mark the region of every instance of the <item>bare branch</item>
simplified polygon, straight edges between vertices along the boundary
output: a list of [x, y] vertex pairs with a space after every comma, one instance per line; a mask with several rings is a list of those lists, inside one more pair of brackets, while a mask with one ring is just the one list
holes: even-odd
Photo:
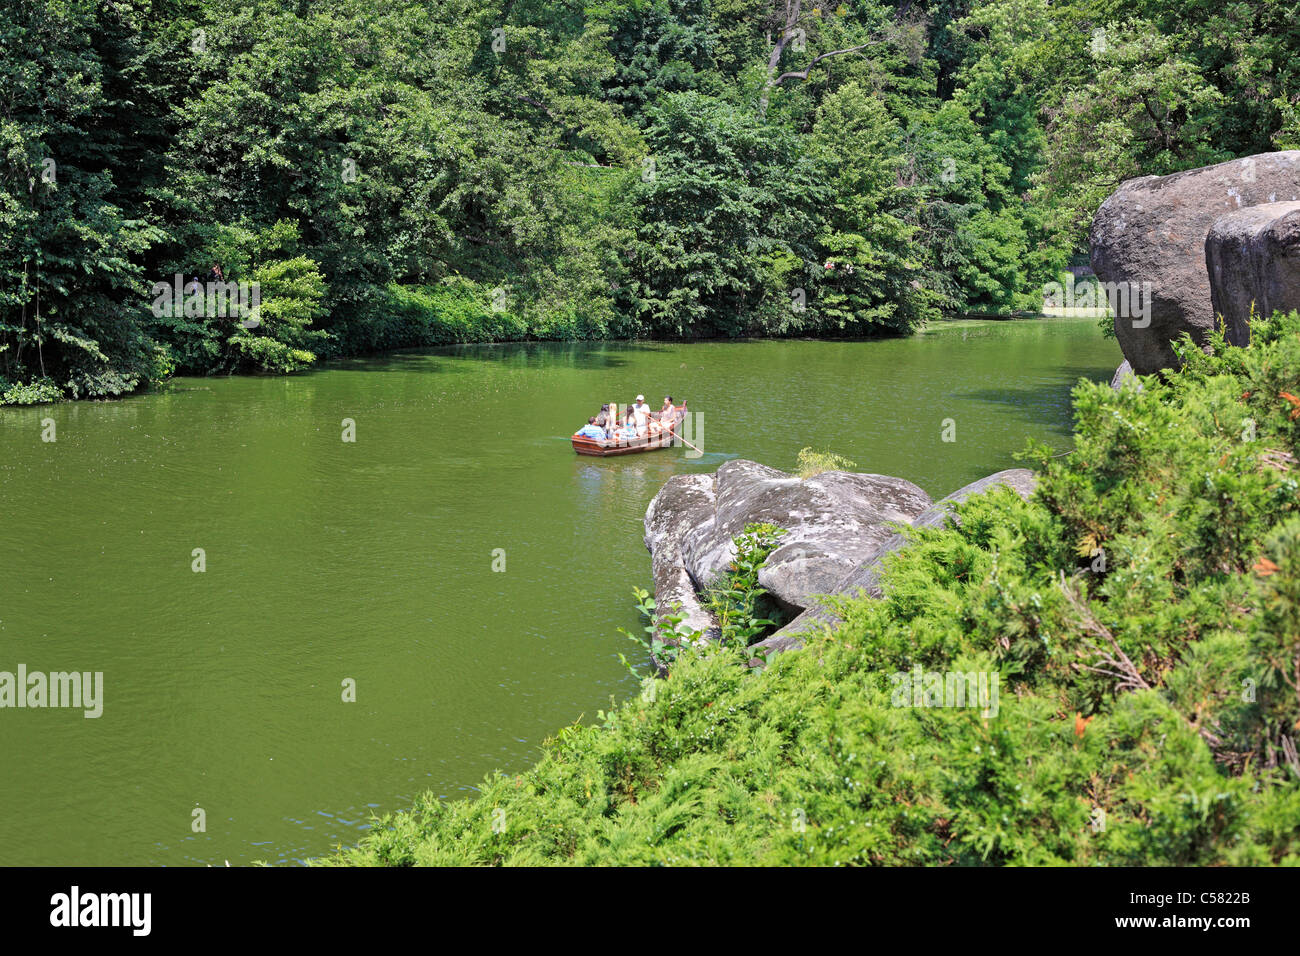
[[[1080, 621], [1086, 631], [1103, 639], [1111, 647], [1108, 652], [1098, 644], [1089, 642], [1098, 656], [1096, 662], [1106, 667], [1075, 663], [1074, 668], [1118, 678], [1117, 691], [1144, 689], [1151, 689], [1151, 685], [1144, 679], [1136, 666], [1122, 649], [1113, 633], [1096, 619], [1087, 605], [1068, 584], [1063, 570], [1060, 574], [1059, 588], [1073, 610], [1079, 615]], [[1204, 739], [1217, 758], [1222, 742], [1221, 737], [1174, 709], [1189, 727]]]
[[[1117, 689], [1150, 689], [1150, 684], [1144, 679], [1136, 666], [1122, 649], [1112, 632], [1098, 621], [1089, 608], [1069, 586], [1062, 570], [1060, 574], [1059, 588], [1072, 608], [1079, 616], [1085, 630], [1105, 640], [1112, 649], [1108, 652], [1094, 644], [1099, 657], [1098, 662], [1113, 668], [1118, 672], [1113, 675], [1123, 678]], [[1079, 665], [1090, 670], [1096, 670], [1085, 665]]]
[[788, 41], [792, 36], [791, 32], [795, 27], [799, 18], [802, 0], [794, 0], [793, 5], [787, 0], [786, 9], [786, 21], [769, 57], [768, 69], [769, 85], [771, 85], [771, 78], [775, 72]]
[[771, 82], [771, 86], [778, 86], [786, 79], [792, 78], [807, 79], [809, 73], [816, 64], [825, 59], [835, 56], [860, 51], [873, 44], [868, 43], [844, 49], [833, 51], [818, 55], [801, 71], [793, 71], [787, 72], [776, 78]]
[[[768, 80], [763, 90], [759, 107], [759, 118], [765, 116], [772, 90], [788, 79], [807, 79], [812, 69], [820, 62], [833, 57], [862, 51], [867, 48], [890, 40], [891, 34], [887, 31], [886, 35], [877, 37], [870, 42], [848, 48], [827, 52], [814, 57], [803, 70], [789, 71], [777, 76], [776, 72], [788, 42], [792, 37], [801, 15], [802, 0], [785, 0], [785, 23], [771, 51], [767, 68]], [[905, 15], [911, 7], [913, 0], [906, 0], [895, 13], [893, 19], [894, 24], [902, 23]]]
[[537, 108], [544, 112], [549, 119], [559, 122], [557, 118], [545, 104], [525, 94], [516, 94], [515, 99], [524, 102]]
[[1281, 736], [1281, 748], [1283, 752], [1285, 761], [1295, 775], [1300, 778], [1300, 755], [1294, 742], [1290, 737], [1285, 734]]

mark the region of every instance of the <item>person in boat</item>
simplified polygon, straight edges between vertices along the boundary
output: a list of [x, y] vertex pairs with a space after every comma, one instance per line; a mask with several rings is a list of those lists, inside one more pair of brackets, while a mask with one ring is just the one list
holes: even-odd
[[658, 415], [659, 421], [667, 425], [673, 424], [676, 420], [676, 410], [671, 396], [665, 396], [663, 405]]
[[638, 434], [642, 436], [647, 434], [651, 414], [649, 406], [645, 404], [643, 395], [637, 395], [637, 402], [631, 407], [629, 418], [634, 425]]
[[604, 430], [607, 436], [614, 426], [613, 417], [611, 413], [609, 403], [604, 403], [601, 407], [600, 411], [594, 420], [594, 424]]
[[589, 438], [602, 441], [606, 438], [606, 432], [604, 428], [597, 423], [597, 419], [593, 417], [588, 419], [587, 424], [582, 427], [576, 434], [581, 437]]
[[625, 442], [633, 440], [638, 437], [639, 431], [637, 424], [637, 416], [634, 408], [629, 408], [628, 412], [626, 416], [623, 428], [618, 431], [617, 436], [619, 440]]

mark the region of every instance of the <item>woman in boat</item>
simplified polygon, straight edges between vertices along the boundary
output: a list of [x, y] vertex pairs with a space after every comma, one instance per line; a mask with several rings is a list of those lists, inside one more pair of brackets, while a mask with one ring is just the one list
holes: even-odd
[[676, 410], [671, 396], [665, 396], [663, 405], [658, 414], [659, 421], [665, 424], [670, 425], [674, 423], [676, 419]]
[[623, 428], [619, 431], [618, 436], [621, 440], [626, 442], [636, 439], [638, 436], [637, 417], [635, 412], [630, 406], [625, 419]]

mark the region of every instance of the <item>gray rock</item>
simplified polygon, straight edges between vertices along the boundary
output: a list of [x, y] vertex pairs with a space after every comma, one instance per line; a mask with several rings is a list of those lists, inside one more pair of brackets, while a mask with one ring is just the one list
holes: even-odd
[[[916, 528], [942, 527], [952, 511], [954, 505], [1001, 484], [1009, 486], [1025, 499], [1031, 495], [1036, 482], [1033, 472], [1027, 469], [1009, 469], [994, 474], [967, 485], [937, 502], [915, 518], [911, 525]], [[838, 582], [830, 593], [868, 596], [878, 598], [884, 596], [879, 584], [885, 556], [904, 547], [908, 541], [902, 533], [894, 533], [865, 562]]]
[[1221, 217], [1214, 222], [1206, 238], [1205, 250], [1214, 314], [1224, 319], [1226, 338], [1230, 343], [1243, 346], [1249, 344], [1249, 321], [1253, 305], [1257, 315], [1270, 316], [1275, 309], [1286, 312], [1300, 308], [1300, 202], [1276, 202], [1247, 207]]
[[698, 588], [708, 587], [734, 558], [733, 540], [750, 523], [766, 522], [787, 529], [780, 546], [770, 555], [759, 575], [759, 583], [788, 608], [803, 609], [812, 594], [825, 592], [891, 535], [890, 522], [908, 523], [931, 503], [925, 492], [911, 482], [882, 475], [826, 472], [804, 480], [753, 462], [741, 460], [724, 463], [715, 475], [715, 515], [686, 531], [681, 545], [685, 565]]
[[[1136, 377], [1129, 362], [1126, 359], [1117, 369], [1112, 379], [1111, 384], [1112, 389], [1119, 390], [1125, 382]], [[1136, 387], [1141, 388], [1141, 383], [1137, 382]]]
[[1033, 494], [1037, 479], [1032, 470], [1021, 468], [1002, 470], [971, 483], [950, 494], [919, 515], [912, 523], [917, 527], [937, 527], [942, 525], [945, 518], [952, 512], [952, 505], [960, 503], [975, 495], [983, 493], [999, 485], [1006, 485], [1026, 500]]
[[679, 475], [670, 479], [651, 502], [644, 521], [645, 534], [644, 541], [652, 557], [652, 570], [657, 611], [680, 613], [685, 616], [680, 626], [703, 632], [707, 638], [717, 639], [720, 632], [708, 611], [702, 605], [683, 560], [680, 545], [682, 537], [689, 528], [712, 519], [715, 504], [713, 475]]
[[798, 479], [778, 470], [747, 460], [726, 461], [711, 478], [715, 501], [713, 513], [686, 528], [680, 542], [685, 564], [697, 586], [702, 588], [710, 584], [733, 557], [735, 551], [730, 535], [719, 532], [719, 526], [730, 528], [740, 525], [735, 532], [743, 530], [745, 515], [751, 507], [763, 510], [765, 514], [777, 515], [778, 508], [764, 508], [762, 493], [781, 483], [798, 484]]
[[[915, 517], [911, 525], [918, 528], [941, 526], [949, 516], [953, 505], [1000, 484], [1010, 487], [1027, 500], [1032, 493], [1037, 479], [1029, 469], [1007, 469], [967, 485], [930, 506]], [[880, 582], [885, 558], [908, 544], [903, 533], [895, 532], [890, 534], [857, 566], [821, 594], [883, 598]], [[799, 647], [808, 633], [839, 622], [839, 618], [829, 609], [814, 601], [784, 627], [753, 646], [769, 653]]]
[[761, 641], [755, 643], [749, 649], [754, 656], [748, 662], [750, 667], [760, 666], [773, 655], [784, 651], [800, 649], [814, 633], [824, 628], [833, 626], [839, 621], [834, 616], [818, 609], [811, 608], [805, 611], [784, 627]]
[[1103, 283], [1116, 283], [1131, 294], [1149, 282], [1150, 300], [1143, 296], [1142, 308], [1132, 307], [1132, 314], [1115, 318], [1116, 337], [1134, 372], [1145, 375], [1177, 366], [1171, 343], [1188, 331], [1200, 343], [1214, 324], [1205, 243], [1212, 224], [1219, 218], [1244, 207], [1266, 203], [1300, 201], [1300, 150], [1263, 154], [1161, 177], [1145, 177], [1127, 181], [1099, 207], [1090, 233], [1091, 265]]
[[761, 641], [755, 643], [751, 648], [756, 654], [761, 651], [768, 654], [802, 647], [805, 640], [809, 635], [840, 623], [840, 619], [835, 613], [815, 599], [812, 604], [781, 628]]

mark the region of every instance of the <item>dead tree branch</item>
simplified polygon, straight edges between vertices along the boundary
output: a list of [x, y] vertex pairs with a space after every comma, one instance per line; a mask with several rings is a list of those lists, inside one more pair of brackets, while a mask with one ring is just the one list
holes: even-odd
[[[1099, 621], [1088, 606], [1069, 585], [1062, 570], [1059, 579], [1059, 588], [1072, 610], [1077, 614], [1084, 631], [1105, 642], [1109, 650], [1096, 641], [1088, 642], [1097, 656], [1095, 663], [1103, 666], [1075, 663], [1075, 668], [1116, 678], [1116, 691], [1151, 689], [1152, 685], [1143, 678], [1137, 667], [1123, 650], [1112, 631]], [[1208, 728], [1201, 725], [1175, 710], [1188, 726], [1204, 739], [1217, 758], [1223, 739]]]
[[817, 55], [802, 71], [789, 71], [780, 75], [770, 82], [769, 87], [779, 86], [784, 80], [793, 78], [806, 79], [813, 67], [823, 60], [836, 56], [860, 51], [874, 44], [869, 43]]

